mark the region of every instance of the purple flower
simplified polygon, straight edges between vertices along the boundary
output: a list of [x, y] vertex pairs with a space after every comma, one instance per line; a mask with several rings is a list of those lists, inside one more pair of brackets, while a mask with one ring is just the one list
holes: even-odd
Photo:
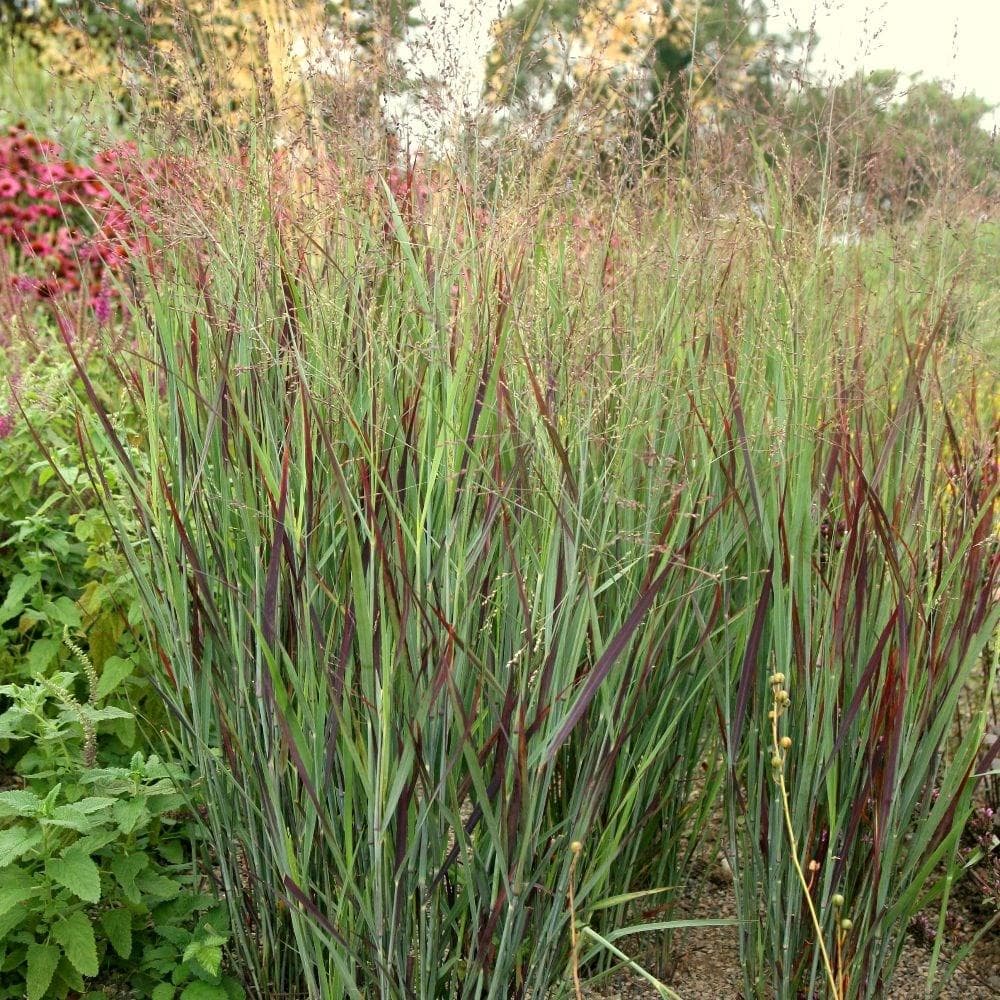
[[111, 298], [108, 290], [103, 284], [94, 298], [92, 304], [95, 317], [99, 325], [103, 326], [107, 324], [111, 317]]

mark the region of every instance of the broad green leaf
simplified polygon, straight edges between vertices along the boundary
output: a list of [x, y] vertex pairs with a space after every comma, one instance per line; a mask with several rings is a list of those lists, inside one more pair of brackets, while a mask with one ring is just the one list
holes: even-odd
[[114, 720], [133, 719], [133, 714], [123, 709], [107, 706], [95, 709], [87, 704], [81, 708], [87, 716], [92, 720], [96, 722], [101, 722]]
[[42, 833], [37, 827], [29, 829], [19, 825], [0, 832], [0, 870], [35, 847], [42, 840]]
[[28, 651], [26, 659], [29, 670], [32, 675], [44, 672], [48, 669], [59, 652], [61, 645], [56, 639], [44, 638], [34, 642]]
[[51, 935], [63, 948], [68, 959], [75, 969], [83, 976], [90, 977], [97, 975], [99, 969], [94, 931], [91, 921], [83, 911], [79, 910], [52, 926]]
[[142, 900], [141, 894], [136, 883], [137, 875], [148, 866], [148, 857], [142, 853], [127, 855], [117, 855], [111, 862], [111, 871], [129, 901], [138, 905]]
[[92, 855], [101, 849], [119, 838], [119, 832], [114, 829], [103, 828], [81, 837], [75, 842], [74, 847], [82, 852]]
[[26, 989], [27, 1000], [40, 1000], [46, 994], [61, 956], [59, 949], [53, 945], [34, 943], [27, 948]]
[[129, 834], [136, 828], [142, 818], [149, 815], [145, 800], [141, 798], [120, 800], [116, 803], [113, 812], [115, 821], [122, 833]]
[[[74, 994], [79, 995], [85, 990], [86, 985], [80, 972], [73, 965], [64, 953], [56, 971], [54, 983], [57, 991], [56, 995], [60, 998]], [[64, 987], [68, 987], [68, 991]]]
[[20, 708], [13, 707], [0, 715], [0, 739], [9, 739], [13, 740], [26, 738], [31, 735], [34, 730], [34, 721], [29, 713]]
[[244, 989], [237, 981], [232, 978], [227, 976], [223, 980], [222, 984], [225, 989], [230, 1000], [246, 1000], [246, 994]]
[[107, 811], [116, 804], [116, 800], [108, 797], [95, 797], [85, 798], [73, 803], [56, 807], [52, 812], [52, 817], [47, 821], [54, 825], [65, 826], [86, 833], [105, 822], [109, 818], [100, 814]]
[[132, 715], [128, 717], [115, 720], [109, 723], [106, 727], [107, 731], [113, 734], [122, 744], [125, 748], [130, 748], [135, 745], [137, 734], [136, 720]]
[[27, 916], [29, 912], [28, 908], [22, 904], [16, 904], [0, 916], [0, 942], [2, 942], [11, 931], [21, 924]]
[[194, 981], [184, 988], [179, 1000], [229, 1000], [229, 996], [225, 988], [221, 985], [214, 985], [199, 981]]
[[81, 617], [79, 608], [75, 601], [63, 595], [53, 602], [44, 602], [43, 611], [48, 620], [73, 628], [79, 628], [81, 624]]
[[0, 626], [4, 624], [19, 614], [24, 609], [24, 599], [27, 595], [38, 583], [40, 579], [39, 574], [18, 574], [12, 580], [4, 601], [0, 607]]
[[98, 868], [90, 856], [82, 852], [70, 849], [60, 858], [49, 859], [46, 863], [46, 873], [54, 880], [68, 889], [84, 901], [96, 903], [100, 898], [100, 880]]
[[161, 983], [153, 989], [151, 996], [151, 1000], [173, 1000], [176, 992], [175, 987], [167, 983]]
[[136, 883], [142, 894], [158, 901], [166, 901], [176, 898], [182, 889], [179, 882], [167, 876], [151, 873], [146, 873], [139, 878]]
[[115, 656], [106, 659], [98, 681], [96, 696], [99, 701], [115, 690], [122, 681], [134, 672], [135, 666], [134, 661]]
[[120, 908], [103, 912], [100, 917], [101, 925], [108, 939], [115, 951], [121, 958], [126, 959], [130, 958], [132, 947], [132, 917], [129, 911]]
[[0, 792], [0, 817], [34, 817], [37, 813], [42, 804], [42, 800], [34, 792], [24, 789], [19, 790], [11, 790]]
[[5, 870], [0, 875], [0, 918], [31, 895], [38, 889], [30, 873], [21, 869], [14, 868]]
[[79, 810], [73, 805], [64, 805], [56, 808], [51, 817], [41, 819], [42, 824], [46, 825], [71, 829], [81, 833], [87, 833], [104, 824], [100, 817], [91, 816]]
[[88, 796], [78, 800], [72, 804], [74, 808], [88, 814], [92, 814], [106, 809], [115, 804], [117, 800], [109, 796]]
[[194, 962], [212, 977], [218, 976], [220, 971], [222, 958], [222, 948], [218, 945], [201, 940], [191, 941], [185, 950], [183, 958], [185, 962]]

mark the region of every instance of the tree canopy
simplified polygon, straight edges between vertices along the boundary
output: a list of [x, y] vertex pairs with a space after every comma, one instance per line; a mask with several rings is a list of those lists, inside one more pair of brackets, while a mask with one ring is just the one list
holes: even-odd
[[584, 0], [521, 0], [497, 26], [494, 46], [487, 60], [486, 99], [495, 105], [511, 103], [530, 113], [549, 112], [557, 122], [584, 106], [609, 130], [621, 129], [625, 118], [639, 126], [649, 149], [674, 145], [689, 114], [704, 116], [718, 112], [740, 96], [770, 87], [767, 47], [776, 40], [768, 34], [763, 0], [614, 0], [600, 4]]

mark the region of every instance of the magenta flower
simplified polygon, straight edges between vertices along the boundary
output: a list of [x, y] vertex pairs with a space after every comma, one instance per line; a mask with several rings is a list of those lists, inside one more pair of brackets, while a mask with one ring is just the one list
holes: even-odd
[[[23, 125], [15, 125], [0, 133], [0, 252], [11, 251], [14, 274], [10, 283], [17, 294], [43, 299], [72, 295], [86, 288], [98, 322], [107, 322], [113, 311], [113, 286], [104, 281], [108, 273], [126, 267], [135, 255], [148, 252], [148, 245], [137, 230], [137, 218], [150, 222], [150, 181], [166, 175], [157, 161], [143, 161], [135, 144], [123, 144], [96, 157], [92, 166], [79, 165], [65, 159], [59, 145], [32, 136]], [[121, 208], [111, 188], [125, 192], [130, 203], [140, 208], [137, 216]]]
[[110, 321], [111, 315], [111, 302], [110, 293], [107, 287], [102, 285], [99, 291], [93, 300], [92, 305], [95, 317], [99, 325], [104, 326]]

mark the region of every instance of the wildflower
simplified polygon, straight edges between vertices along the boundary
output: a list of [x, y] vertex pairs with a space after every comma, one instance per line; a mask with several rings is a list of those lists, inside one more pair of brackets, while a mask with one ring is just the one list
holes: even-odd
[[95, 317], [99, 325], [104, 326], [109, 322], [111, 315], [111, 304], [109, 291], [106, 286], [102, 285], [99, 291], [92, 301], [92, 306]]

